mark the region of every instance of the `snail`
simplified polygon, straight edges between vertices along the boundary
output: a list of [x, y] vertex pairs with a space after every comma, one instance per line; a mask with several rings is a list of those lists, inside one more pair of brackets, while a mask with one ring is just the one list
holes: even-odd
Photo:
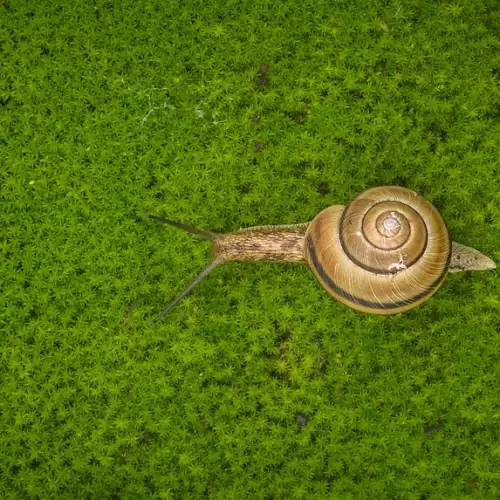
[[496, 265], [491, 259], [474, 249], [452, 241], [442, 216], [430, 202], [412, 190], [397, 186], [383, 186], [368, 189], [356, 196], [347, 206], [333, 205], [321, 211], [312, 221], [299, 224], [251, 227], [224, 234], [220, 234], [202, 230], [157, 216], [146, 214], [153, 220], [180, 228], [212, 241], [211, 262], [197, 277], [152, 323], [158, 321], [216, 267], [227, 261], [268, 261], [306, 263], [321, 285], [333, 298], [355, 310], [370, 314], [388, 315], [404, 312], [421, 304], [432, 296], [441, 286], [449, 272], [496, 269]]

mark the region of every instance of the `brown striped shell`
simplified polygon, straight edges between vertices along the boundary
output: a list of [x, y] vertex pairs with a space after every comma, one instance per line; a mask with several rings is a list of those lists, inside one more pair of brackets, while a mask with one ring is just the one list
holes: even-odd
[[352, 308], [366, 313], [379, 314], [392, 314], [405, 311], [418, 305], [435, 293], [444, 281], [449, 268], [452, 250], [450, 237], [444, 221], [435, 207], [421, 196], [406, 188], [389, 186], [369, 189], [357, 196], [347, 207], [336, 205], [323, 210], [312, 221], [306, 231], [305, 259], [322, 286], [336, 299]]

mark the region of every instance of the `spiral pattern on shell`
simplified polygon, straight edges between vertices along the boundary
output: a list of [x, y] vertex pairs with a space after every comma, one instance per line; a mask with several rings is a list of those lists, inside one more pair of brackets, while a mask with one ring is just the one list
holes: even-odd
[[388, 186], [369, 189], [360, 194], [346, 207], [337, 205], [328, 208], [319, 213], [308, 227], [306, 234], [305, 257], [313, 272], [324, 288], [336, 299], [357, 310], [374, 314], [392, 314], [405, 311], [420, 304], [436, 292], [445, 279], [450, 264], [451, 252], [451, 241], [445, 223], [436, 208], [428, 201], [413, 191], [405, 188]]

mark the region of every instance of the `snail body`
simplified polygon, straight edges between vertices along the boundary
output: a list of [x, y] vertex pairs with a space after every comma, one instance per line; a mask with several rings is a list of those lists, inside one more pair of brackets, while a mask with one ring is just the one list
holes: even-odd
[[368, 189], [354, 198], [348, 206], [336, 205], [324, 209], [311, 222], [289, 225], [252, 227], [225, 234], [220, 234], [203, 231], [164, 218], [148, 215], [157, 221], [176, 226], [213, 241], [211, 263], [169, 306], [154, 322], [160, 319], [215, 267], [227, 261], [267, 261], [301, 263], [307, 264], [324, 289], [335, 299], [358, 311], [371, 314], [394, 314], [403, 312], [419, 305], [431, 297], [441, 286], [449, 272], [495, 269], [495, 263], [477, 250], [452, 242], [443, 218], [432, 204], [414, 191], [399, 186], [387, 186]]

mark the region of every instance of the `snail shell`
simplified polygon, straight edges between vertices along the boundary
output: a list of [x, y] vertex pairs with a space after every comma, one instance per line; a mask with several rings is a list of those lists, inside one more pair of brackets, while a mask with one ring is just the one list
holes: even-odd
[[306, 261], [321, 284], [334, 298], [356, 310], [373, 314], [392, 314], [405, 311], [420, 304], [436, 292], [443, 282], [449, 269], [452, 252], [452, 243], [443, 218], [432, 204], [413, 191], [400, 187], [378, 187], [367, 190], [356, 197], [346, 208], [342, 206], [332, 206], [319, 213], [309, 225], [306, 231], [304, 252]]

